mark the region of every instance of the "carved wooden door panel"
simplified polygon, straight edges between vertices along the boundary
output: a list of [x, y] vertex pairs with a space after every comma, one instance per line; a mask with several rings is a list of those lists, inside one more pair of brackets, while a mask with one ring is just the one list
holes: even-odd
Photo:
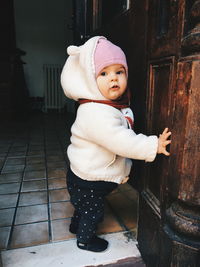
[[139, 248], [147, 265], [152, 267], [187, 266], [200, 266], [200, 176], [200, 153], [199, 149], [200, 141], [199, 135], [200, 119], [199, 103], [200, 97], [200, 30], [199, 26], [200, 18], [200, 1], [153, 0], [148, 2], [147, 55], [147, 96], [146, 101], [147, 105], [146, 112], [148, 134], [159, 134], [166, 126], [170, 128], [172, 132], [171, 156], [169, 158], [159, 155], [153, 163], [146, 164], [143, 175], [143, 183], [140, 198], [138, 232], [138, 238]]

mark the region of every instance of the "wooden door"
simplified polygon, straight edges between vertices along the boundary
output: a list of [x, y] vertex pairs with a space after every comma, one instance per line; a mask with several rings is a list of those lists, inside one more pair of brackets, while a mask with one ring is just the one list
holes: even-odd
[[[107, 16], [103, 15], [103, 6], [101, 6], [100, 23], [101, 27], [89, 33], [90, 36], [97, 34], [104, 35], [123, 48], [127, 56], [129, 68], [129, 84], [132, 94], [132, 106], [135, 116], [135, 131], [150, 134], [160, 134], [166, 125], [172, 132], [172, 143], [170, 149], [171, 154], [169, 158], [159, 155], [153, 163], [146, 164], [135, 160], [130, 183], [140, 192], [138, 229], [138, 247], [148, 267], [167, 267], [171, 266], [190, 267], [200, 267], [200, 149], [200, 113], [199, 109], [200, 95], [200, 1], [190, 0], [143, 0], [121, 1], [124, 7], [125, 2], [130, 2], [130, 7], [120, 12], [111, 12], [108, 16], [109, 11], [114, 5], [114, 0], [108, 0], [107, 4]], [[106, 1], [92, 1], [97, 7], [99, 2]]]
[[200, 98], [200, 53], [200, 30], [199, 26], [200, 18], [200, 1], [153, 0], [148, 2], [147, 55], [147, 96], [146, 100], [147, 106], [146, 112], [147, 130], [148, 135], [156, 132], [157, 136], [167, 125], [172, 131], [171, 157], [167, 158], [159, 155], [153, 164], [146, 164], [144, 169], [142, 190], [140, 196], [138, 231], [138, 238], [139, 248], [147, 266], [157, 267], [180, 266], [200, 266], [200, 168], [200, 140], [199, 136], [200, 118], [199, 102]]

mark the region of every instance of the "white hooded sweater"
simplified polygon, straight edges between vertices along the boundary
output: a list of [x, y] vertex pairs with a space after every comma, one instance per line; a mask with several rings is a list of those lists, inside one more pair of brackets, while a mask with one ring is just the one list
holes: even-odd
[[[130, 109], [119, 110], [111, 106], [100, 103], [91, 102], [83, 104], [78, 107], [76, 119], [71, 129], [71, 143], [68, 148], [67, 152], [71, 169], [76, 175], [85, 180], [94, 181], [106, 181], [120, 183], [129, 175], [132, 163], [131, 159], [143, 160], [150, 162], [154, 160], [157, 154], [158, 140], [157, 136], [148, 136], [141, 134], [136, 134], [133, 130], [129, 128], [126, 120], [124, 114], [126, 110], [131, 113]], [[78, 47], [74, 46], [68, 47], [67, 51], [69, 56], [63, 68], [61, 75], [61, 83], [66, 96], [77, 101], [78, 99], [107, 100], [98, 89], [95, 77], [94, 59], [94, 53], [98, 40], [105, 37], [96, 36], [90, 39], [83, 45]]]

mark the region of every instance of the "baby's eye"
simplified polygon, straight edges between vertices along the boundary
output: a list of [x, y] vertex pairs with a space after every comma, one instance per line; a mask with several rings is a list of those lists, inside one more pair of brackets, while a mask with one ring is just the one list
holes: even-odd
[[100, 74], [101, 76], [105, 76], [106, 74], [106, 72], [101, 72]]
[[124, 72], [124, 70], [120, 70], [115, 73], [117, 74], [123, 74]]

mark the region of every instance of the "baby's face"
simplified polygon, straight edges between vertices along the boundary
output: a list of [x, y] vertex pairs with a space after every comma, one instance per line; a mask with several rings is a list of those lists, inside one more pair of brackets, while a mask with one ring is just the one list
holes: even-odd
[[126, 72], [123, 66], [123, 65], [118, 64], [114, 64], [104, 68], [100, 72], [97, 77], [97, 84], [99, 89], [101, 93], [106, 99], [111, 100], [116, 100], [121, 97], [126, 90], [127, 84], [127, 77]]

